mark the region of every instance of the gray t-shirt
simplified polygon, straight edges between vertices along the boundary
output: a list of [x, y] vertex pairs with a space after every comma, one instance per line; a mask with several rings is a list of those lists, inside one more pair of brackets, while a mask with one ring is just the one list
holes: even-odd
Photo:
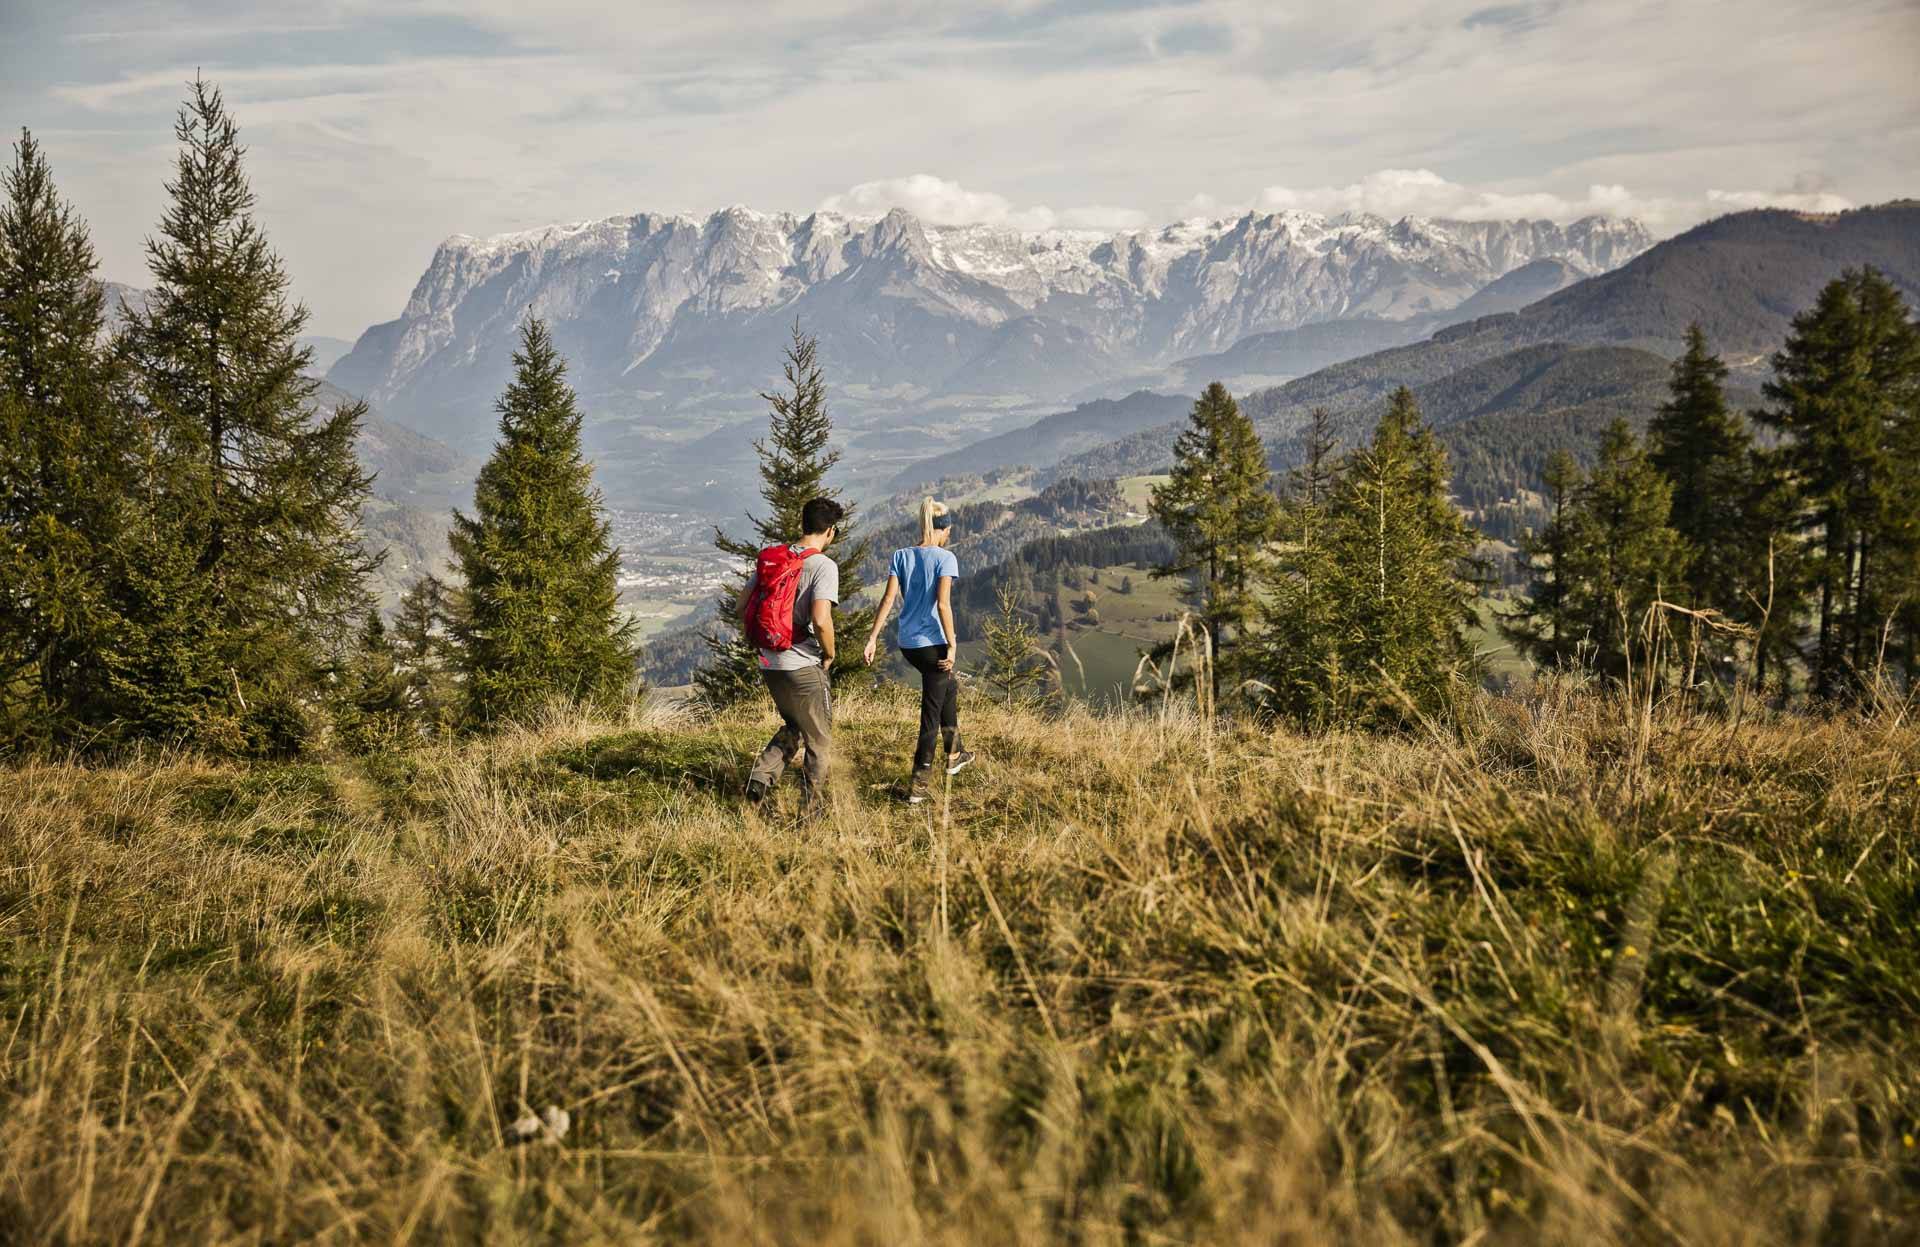
[[[772, 670], [797, 670], [821, 664], [825, 655], [812, 626], [812, 608], [815, 601], [839, 602], [839, 571], [836, 563], [822, 552], [804, 558], [795, 599], [793, 630], [795, 645], [790, 649], [782, 651], [760, 649], [760, 666]], [[757, 573], [750, 577], [743, 599], [750, 597], [757, 584]], [[802, 548], [794, 545], [795, 553]]]

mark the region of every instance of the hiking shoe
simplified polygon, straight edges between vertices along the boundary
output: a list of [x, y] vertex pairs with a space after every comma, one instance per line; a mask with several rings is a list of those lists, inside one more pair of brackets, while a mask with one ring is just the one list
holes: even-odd
[[977, 756], [973, 751], [961, 750], [954, 753], [949, 754], [946, 772], [949, 776], [957, 775], [963, 769], [974, 762]]
[[758, 805], [765, 799], [770, 790], [770, 786], [763, 780], [757, 777], [753, 777], [748, 780], [745, 791], [746, 800], [751, 804]]
[[929, 778], [928, 774], [924, 772], [917, 772], [913, 777], [906, 799], [908, 805], [918, 805], [929, 801], [931, 796]]

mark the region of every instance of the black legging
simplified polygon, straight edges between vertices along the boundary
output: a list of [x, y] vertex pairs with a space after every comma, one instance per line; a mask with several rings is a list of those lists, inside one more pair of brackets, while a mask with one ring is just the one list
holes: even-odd
[[958, 682], [953, 672], [940, 670], [938, 664], [948, 654], [948, 645], [902, 648], [901, 654], [921, 674], [922, 694], [919, 733], [914, 760], [915, 771], [929, 770], [933, 765], [938, 744], [943, 736], [949, 757], [957, 750], [957, 704]]

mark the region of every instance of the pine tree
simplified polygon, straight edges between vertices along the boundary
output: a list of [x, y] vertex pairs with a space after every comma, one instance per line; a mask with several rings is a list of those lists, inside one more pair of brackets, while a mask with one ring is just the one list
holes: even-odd
[[1472, 558], [1477, 538], [1449, 497], [1446, 453], [1423, 421], [1411, 392], [1401, 386], [1369, 442], [1344, 460], [1329, 505], [1316, 595], [1324, 593], [1324, 627], [1332, 642], [1327, 660], [1315, 676], [1322, 705], [1332, 717], [1370, 726], [1401, 726], [1413, 716], [1443, 713], [1454, 706], [1480, 665], [1467, 631], [1474, 621], [1478, 588]]
[[1577, 504], [1584, 477], [1572, 455], [1562, 450], [1551, 456], [1543, 475], [1549, 515], [1539, 534], [1529, 533], [1520, 542], [1523, 563], [1530, 576], [1523, 599], [1498, 622], [1502, 632], [1539, 666], [1555, 669], [1578, 667], [1588, 642], [1584, 621], [1576, 615], [1573, 604], [1574, 587], [1567, 578], [1573, 567], [1571, 552], [1577, 533]]
[[1325, 408], [1314, 408], [1305, 434], [1302, 462], [1287, 474], [1281, 499], [1280, 542], [1268, 571], [1263, 617], [1261, 675], [1270, 707], [1304, 723], [1322, 723], [1329, 708], [1324, 693], [1328, 672], [1337, 667], [1333, 626], [1325, 584], [1327, 519], [1338, 471], [1331, 417]]
[[1156, 577], [1186, 577], [1185, 597], [1208, 634], [1214, 658], [1210, 676], [1216, 705], [1223, 666], [1233, 676], [1241, 666], [1228, 651], [1245, 630], [1254, 612], [1256, 576], [1279, 524], [1279, 505], [1272, 492], [1264, 448], [1254, 427], [1224, 386], [1215, 381], [1200, 395], [1174, 448], [1175, 460], [1168, 482], [1152, 489], [1151, 510], [1178, 547], [1174, 559], [1154, 570]]
[[[1687, 332], [1687, 350], [1673, 363], [1669, 397], [1649, 424], [1649, 459], [1673, 488], [1670, 526], [1685, 541], [1687, 566], [1683, 582], [1672, 586], [1673, 597], [1696, 609], [1709, 609], [1734, 618], [1744, 618], [1754, 584], [1755, 554], [1742, 521], [1742, 506], [1749, 493], [1751, 437], [1742, 420], [1727, 408], [1723, 389], [1728, 368], [1708, 350], [1704, 333], [1696, 323]], [[1708, 643], [1709, 651], [1725, 653], [1727, 642]]]
[[368, 610], [354, 651], [347, 661], [335, 697], [335, 717], [343, 743], [352, 752], [364, 754], [405, 747], [418, 742], [422, 728], [420, 706], [378, 611]]
[[[353, 441], [366, 407], [357, 403], [320, 418], [312, 413], [311, 353], [297, 342], [308, 313], [288, 298], [288, 278], [252, 215], [254, 199], [244, 173], [244, 150], [217, 89], [197, 80], [175, 126], [180, 148], [159, 235], [146, 247], [155, 287], [147, 312], [131, 315], [126, 339], [158, 450], [143, 474], [152, 497], [143, 561], [181, 565], [133, 594], [133, 603], [155, 614], [139, 626], [162, 629], [179, 651], [178, 686], [131, 689], [154, 720], [141, 730], [185, 730], [209, 739], [222, 737], [222, 721], [238, 726], [240, 743], [282, 749], [321, 673], [344, 646], [365, 603], [363, 580], [373, 561], [360, 552], [356, 524], [371, 480], [356, 461]], [[169, 677], [134, 660], [143, 681]], [[205, 676], [218, 672], [210, 693]]]
[[986, 661], [984, 671], [987, 682], [1000, 693], [1002, 701], [1009, 704], [1032, 699], [1048, 681], [1048, 667], [1041, 657], [1039, 637], [1023, 611], [1019, 594], [1003, 587], [997, 595], [998, 615], [987, 621], [985, 628]]
[[1578, 660], [1613, 680], [1648, 669], [1655, 657], [1644, 634], [1645, 615], [1670, 587], [1680, 585], [1686, 564], [1684, 542], [1669, 525], [1672, 489], [1624, 420], [1615, 420], [1604, 432], [1594, 473], [1574, 485], [1572, 504], [1557, 508], [1546, 551], [1553, 584], [1545, 596], [1550, 606], [1503, 620], [1507, 635], [1542, 665], [1569, 665]]
[[452, 733], [459, 721], [460, 699], [452, 667], [451, 632], [454, 614], [448, 587], [434, 575], [423, 575], [409, 584], [398, 605], [390, 635], [396, 662], [406, 680], [425, 732], [440, 738]]
[[[1912, 452], [1920, 442], [1920, 335], [1894, 286], [1871, 268], [1849, 271], [1823, 289], [1813, 308], [1795, 318], [1786, 346], [1773, 357], [1774, 377], [1764, 389], [1771, 404], [1756, 417], [1781, 435], [1779, 462], [1803, 502], [1802, 525], [1813, 541], [1807, 562], [1817, 624], [1809, 666], [1813, 694], [1820, 699], [1855, 699], [1880, 663], [1884, 641], [1907, 619], [1920, 540], [1914, 517], [1920, 501]], [[1912, 664], [1910, 627], [1904, 644]]]
[[[832, 430], [817, 342], [796, 323], [782, 364], [786, 390], [761, 394], [770, 407], [768, 436], [755, 443], [767, 512], [760, 518], [748, 517], [756, 539], [742, 541], [716, 528], [714, 544], [723, 554], [750, 565], [761, 548], [785, 542], [797, 542], [802, 536], [801, 509], [816, 496], [840, 501], [839, 489], [827, 485], [827, 477], [840, 460], [840, 451], [830, 449]], [[757, 655], [738, 630], [740, 600], [749, 572], [742, 570], [737, 585], [722, 597], [716, 629], [706, 637], [711, 660], [694, 678], [700, 697], [710, 705], [730, 705], [761, 688]], [[840, 567], [840, 603], [851, 604], [862, 589], [862, 572], [871, 558], [870, 541], [857, 533], [850, 505], [828, 554]], [[864, 636], [872, 625], [872, 606], [842, 612], [836, 620], [836, 634], [846, 637]], [[838, 683], [864, 666], [858, 647], [842, 645], [831, 674]]]
[[464, 617], [457, 622], [458, 657], [466, 685], [468, 715], [475, 724], [490, 725], [523, 719], [557, 697], [609, 709], [626, 699], [636, 678], [635, 621], [623, 618], [618, 601], [619, 552], [610, 542], [610, 527], [580, 444], [581, 417], [545, 323], [532, 318], [523, 328], [512, 380], [498, 401], [499, 441], [476, 481], [473, 516], [456, 512], [450, 538], [465, 597]]
[[1792, 694], [1795, 668], [1804, 658], [1801, 645], [1806, 603], [1812, 587], [1813, 551], [1803, 539], [1803, 504], [1787, 454], [1779, 448], [1756, 448], [1750, 451], [1743, 473], [1745, 485], [1739, 505], [1738, 543], [1743, 555], [1742, 583], [1738, 601], [1730, 613], [1735, 621], [1751, 630], [1751, 677], [1758, 690], [1772, 692], [1777, 703], [1784, 705]]
[[114, 603], [127, 501], [133, 490], [135, 428], [115, 361], [102, 344], [103, 297], [85, 224], [58, 196], [46, 157], [30, 133], [23, 131], [10, 168], [0, 175], [0, 421], [0, 731], [9, 736], [64, 737], [111, 719], [106, 656], [123, 638]]

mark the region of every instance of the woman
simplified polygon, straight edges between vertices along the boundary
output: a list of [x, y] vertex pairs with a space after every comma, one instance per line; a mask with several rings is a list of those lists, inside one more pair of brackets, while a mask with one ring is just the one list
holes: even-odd
[[947, 775], [954, 775], [974, 761], [976, 756], [960, 747], [957, 730], [956, 634], [952, 620], [951, 589], [959, 571], [956, 557], [946, 548], [951, 534], [951, 516], [947, 507], [929, 496], [920, 505], [920, 544], [896, 550], [891, 557], [888, 582], [863, 655], [870, 666], [875, 660], [879, 635], [897, 600], [902, 606], [896, 639], [904, 659], [921, 673], [922, 685], [920, 724], [908, 800], [911, 805], [927, 801], [937, 745], [944, 736]]

